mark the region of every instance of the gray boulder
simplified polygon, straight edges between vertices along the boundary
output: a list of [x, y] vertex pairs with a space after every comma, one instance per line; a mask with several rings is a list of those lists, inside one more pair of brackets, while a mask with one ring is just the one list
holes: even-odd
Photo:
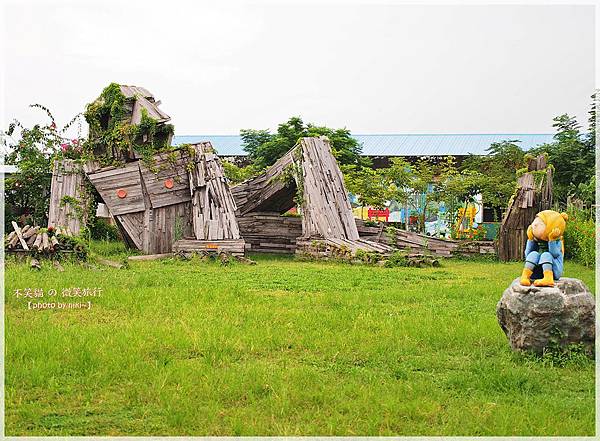
[[593, 353], [595, 338], [595, 300], [588, 288], [581, 280], [572, 278], [562, 278], [556, 282], [554, 287], [521, 286], [517, 277], [504, 292], [502, 297], [497, 305], [496, 311], [499, 324], [507, 336], [513, 350], [524, 351], [529, 351], [541, 354], [545, 348], [554, 342], [562, 346], [582, 343], [588, 352]]

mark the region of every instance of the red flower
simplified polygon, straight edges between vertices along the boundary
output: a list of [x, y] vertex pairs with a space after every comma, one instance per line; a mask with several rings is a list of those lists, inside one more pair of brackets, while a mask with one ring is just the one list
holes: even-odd
[[51, 122], [53, 123], [50, 125], [50, 127], [52, 130], [56, 129], [56, 125], [55, 122]]
[[66, 152], [68, 150], [69, 146], [69, 144], [67, 143], [63, 143], [60, 145], [63, 152]]

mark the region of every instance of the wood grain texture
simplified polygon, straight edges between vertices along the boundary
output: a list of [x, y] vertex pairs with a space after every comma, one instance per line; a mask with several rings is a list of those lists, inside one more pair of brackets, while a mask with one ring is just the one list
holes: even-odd
[[177, 253], [190, 254], [195, 252], [212, 253], [225, 253], [237, 256], [243, 256], [245, 252], [245, 243], [243, 239], [220, 240], [210, 241], [191, 239], [185, 239], [174, 242], [173, 251]]
[[273, 212], [284, 213], [295, 206], [294, 197], [296, 193], [296, 184], [294, 180], [284, 180], [283, 175], [293, 164], [293, 156], [296, 150], [296, 147], [285, 154], [263, 173], [255, 177], [245, 181], [233, 187], [231, 191], [236, 203], [238, 216], [242, 216], [251, 212]]
[[303, 138], [297, 147], [302, 149], [302, 159], [301, 168], [303, 172], [303, 201], [301, 211], [303, 222], [303, 237], [310, 238], [341, 239], [355, 241], [359, 239], [349, 198], [343, 182], [343, 177], [336, 160], [332, 153], [329, 141], [325, 136], [318, 138]]
[[240, 232], [236, 217], [236, 205], [219, 159], [209, 142], [192, 145], [194, 156], [193, 160], [194, 166], [189, 169], [189, 190], [192, 195], [192, 220], [195, 239], [200, 240], [219, 240], [240, 239]]
[[[70, 203], [62, 203], [63, 197], [68, 196], [82, 202], [81, 207], [85, 207], [85, 199], [89, 197], [86, 193], [84, 182], [84, 176], [80, 165], [69, 159], [65, 159], [60, 161], [55, 160], [53, 164], [53, 171], [52, 175], [48, 219], [48, 226], [68, 226], [74, 234], [78, 234], [81, 228], [81, 223], [76, 210]], [[82, 212], [83, 220], [87, 219], [88, 212]]]
[[[107, 206], [109, 210], [114, 216], [142, 211], [146, 208], [142, 191], [140, 172], [138, 160], [117, 168], [113, 167], [102, 168], [94, 172], [87, 175]], [[121, 189], [127, 193], [124, 198], [118, 198], [117, 191]]]
[[[177, 150], [171, 153], [165, 153], [153, 156], [153, 168], [156, 171], [151, 171], [141, 160], [139, 163], [140, 172], [146, 188], [152, 208], [158, 208], [166, 206], [190, 201], [191, 197], [189, 184], [188, 173], [186, 169], [187, 164], [190, 159], [186, 152], [181, 150]], [[169, 179], [173, 185], [170, 189], [165, 185]]]
[[[518, 178], [516, 193], [510, 200], [508, 208], [503, 217], [498, 237], [498, 256], [501, 261], [524, 260], [524, 252], [527, 240], [527, 229], [534, 219], [538, 212], [552, 208], [552, 202], [553, 172], [552, 167], [548, 167], [544, 154], [534, 158], [529, 159], [527, 166], [528, 171]], [[533, 172], [545, 171], [544, 177], [536, 182]]]

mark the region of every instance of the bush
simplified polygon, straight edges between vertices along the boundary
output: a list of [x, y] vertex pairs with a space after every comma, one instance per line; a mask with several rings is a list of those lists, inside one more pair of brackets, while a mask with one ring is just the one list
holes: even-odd
[[409, 262], [407, 258], [406, 254], [399, 251], [396, 251], [390, 255], [387, 260], [385, 264], [385, 267], [391, 268], [392, 267], [405, 267], [409, 266]]
[[117, 241], [121, 241], [121, 236], [118, 228], [114, 225], [109, 224], [105, 219], [95, 218], [93, 222], [90, 226], [90, 234], [92, 239], [98, 240]]
[[595, 266], [595, 222], [588, 210], [584, 210], [573, 208], [567, 210], [569, 217], [564, 235], [565, 257], [573, 259], [581, 263], [586, 266], [591, 267]]

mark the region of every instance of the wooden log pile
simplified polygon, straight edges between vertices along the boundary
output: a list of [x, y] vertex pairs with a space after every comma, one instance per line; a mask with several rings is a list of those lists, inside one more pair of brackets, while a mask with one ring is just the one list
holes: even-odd
[[14, 220], [12, 223], [13, 231], [6, 235], [4, 243], [5, 245], [5, 252], [18, 254], [19, 253], [39, 254], [40, 253], [51, 255], [59, 251], [64, 252], [73, 252], [73, 242], [64, 238], [75, 236], [69, 227], [52, 227], [45, 229], [38, 226], [26, 225], [21, 228]]
[[[354, 218], [360, 238], [373, 242], [379, 242], [413, 254], [426, 254], [441, 257], [485, 255], [495, 254], [494, 241], [458, 241], [434, 238], [420, 234], [396, 230], [394, 236], [386, 231], [384, 222], [374, 226], [366, 226], [363, 220]], [[246, 243], [246, 251], [274, 253], [295, 253], [297, 240], [302, 237], [302, 221], [300, 217], [294, 217], [282, 216], [277, 213], [251, 213], [238, 218], [240, 232]]]
[[302, 235], [302, 222], [300, 217], [294, 217], [282, 216], [277, 213], [262, 213], [251, 213], [244, 216], [238, 217], [238, 221], [240, 232], [246, 243], [247, 250], [254, 252], [261, 252], [285, 254], [293, 254], [296, 249], [296, 239]]
[[442, 257], [449, 257], [457, 255], [471, 256], [478, 255], [486, 255], [495, 254], [496, 250], [493, 241], [456, 240], [446, 239], [442, 239], [403, 230], [393, 229], [390, 231], [385, 231], [385, 224], [381, 223], [377, 226], [366, 226], [362, 220], [356, 219], [358, 230], [361, 237], [371, 240], [385, 243], [399, 249], [408, 250], [411, 252], [425, 252]]
[[527, 230], [538, 212], [552, 208], [552, 168], [548, 166], [546, 156], [542, 155], [528, 160], [527, 167], [528, 171], [518, 178], [516, 193], [510, 200], [508, 208], [503, 218], [498, 238], [498, 256], [501, 261], [523, 260], [527, 237]]
[[301, 215], [302, 231], [302, 244], [311, 244], [313, 240], [325, 241], [325, 250], [333, 250], [335, 244], [326, 240], [341, 241], [352, 250], [390, 252], [391, 248], [383, 244], [370, 243], [360, 240], [342, 174], [332, 153], [329, 141], [326, 137], [308, 137], [300, 139], [299, 143], [262, 174], [233, 187], [232, 192], [238, 207], [237, 215], [241, 219], [245, 217], [243, 237], [247, 237], [251, 248], [280, 252], [294, 251], [296, 246], [291, 235], [281, 235], [281, 230], [267, 228], [267, 236], [261, 233], [259, 226], [264, 219], [249, 216], [260, 212], [283, 213], [291, 208], [298, 202]]

